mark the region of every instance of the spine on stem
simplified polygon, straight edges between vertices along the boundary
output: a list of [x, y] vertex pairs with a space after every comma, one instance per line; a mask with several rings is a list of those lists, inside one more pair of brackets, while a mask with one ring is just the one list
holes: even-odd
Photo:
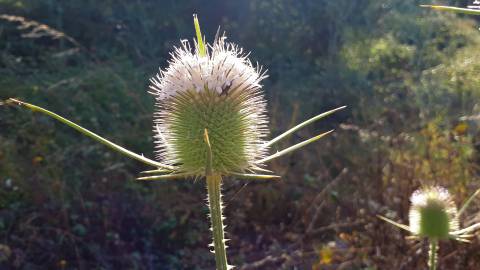
[[214, 173], [206, 176], [208, 195], [208, 200], [212, 227], [211, 229], [213, 233], [213, 244], [217, 270], [225, 270], [232, 269], [233, 266], [228, 265], [227, 261], [225, 240], [224, 237], [224, 229], [222, 211], [223, 207], [221, 197], [221, 185], [222, 179], [220, 174]]

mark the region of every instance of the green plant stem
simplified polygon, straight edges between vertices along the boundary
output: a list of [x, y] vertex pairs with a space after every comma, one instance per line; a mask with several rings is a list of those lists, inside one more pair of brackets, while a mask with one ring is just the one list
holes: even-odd
[[221, 188], [221, 183], [222, 179], [220, 174], [214, 173], [206, 176], [207, 185], [208, 193], [208, 199], [209, 205], [210, 215], [212, 226], [213, 238], [213, 242], [216, 265], [216, 270], [228, 270], [229, 268], [227, 261], [225, 241], [224, 238], [224, 229], [222, 213]]
[[429, 270], [436, 270], [437, 259], [438, 253], [437, 255], [438, 245], [438, 240], [436, 239], [430, 239], [429, 242], [429, 257], [428, 262]]
[[147, 158], [142, 155], [139, 155], [116, 144], [86, 129], [59, 115], [35, 105], [12, 98], [6, 101], [7, 104], [16, 104], [27, 108], [34, 112], [39, 112], [49, 116], [73, 128], [83, 134], [101, 143], [114, 150], [131, 158], [135, 159], [148, 165], [169, 170], [174, 170], [174, 168], [170, 166], [162, 164], [153, 160]]

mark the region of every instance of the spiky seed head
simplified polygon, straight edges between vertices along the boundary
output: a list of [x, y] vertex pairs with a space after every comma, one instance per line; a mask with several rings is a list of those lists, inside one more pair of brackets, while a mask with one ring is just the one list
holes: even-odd
[[417, 190], [411, 195], [411, 205], [409, 213], [409, 225], [411, 232], [417, 235], [434, 239], [445, 239], [449, 238], [449, 232], [459, 230], [459, 224], [456, 206], [448, 191], [445, 188], [437, 186], [432, 186], [428, 187], [424, 187]]
[[182, 45], [173, 52], [167, 68], [151, 79], [150, 92], [155, 95], [157, 110], [155, 114], [154, 129], [158, 156], [165, 163], [179, 166], [180, 170], [200, 175], [205, 171], [207, 146], [204, 140], [204, 132], [207, 128], [212, 151], [212, 170], [221, 173], [236, 171], [247, 171], [256, 167], [255, 161], [265, 156], [268, 150], [264, 145], [267, 132], [266, 102], [259, 82], [266, 77], [259, 67], [254, 67], [242, 50], [232, 43], [226, 42], [225, 37], [219, 37], [212, 45], [206, 44], [206, 52], [201, 53], [198, 43], [194, 42], [193, 49], [188, 41], [182, 41]]

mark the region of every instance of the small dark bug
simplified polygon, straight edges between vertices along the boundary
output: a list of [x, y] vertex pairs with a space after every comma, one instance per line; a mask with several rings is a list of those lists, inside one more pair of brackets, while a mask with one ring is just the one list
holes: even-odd
[[222, 85], [221, 90], [220, 96], [223, 95], [228, 95], [230, 89], [232, 85], [232, 81], [229, 82]]

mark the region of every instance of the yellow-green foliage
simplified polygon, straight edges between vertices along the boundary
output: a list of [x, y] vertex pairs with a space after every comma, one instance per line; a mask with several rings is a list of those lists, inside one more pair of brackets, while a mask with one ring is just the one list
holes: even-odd
[[400, 184], [405, 181], [409, 182], [427, 184], [439, 184], [452, 187], [454, 192], [458, 194], [467, 191], [464, 186], [469, 183], [477, 180], [474, 167], [472, 163], [475, 152], [472, 142], [472, 138], [465, 133], [464, 126], [460, 125], [455, 128], [444, 126], [440, 126], [442, 122], [440, 118], [437, 120], [429, 123], [421, 130], [417, 133], [409, 134], [403, 134], [389, 150], [389, 164], [385, 167], [383, 177], [385, 182]]

